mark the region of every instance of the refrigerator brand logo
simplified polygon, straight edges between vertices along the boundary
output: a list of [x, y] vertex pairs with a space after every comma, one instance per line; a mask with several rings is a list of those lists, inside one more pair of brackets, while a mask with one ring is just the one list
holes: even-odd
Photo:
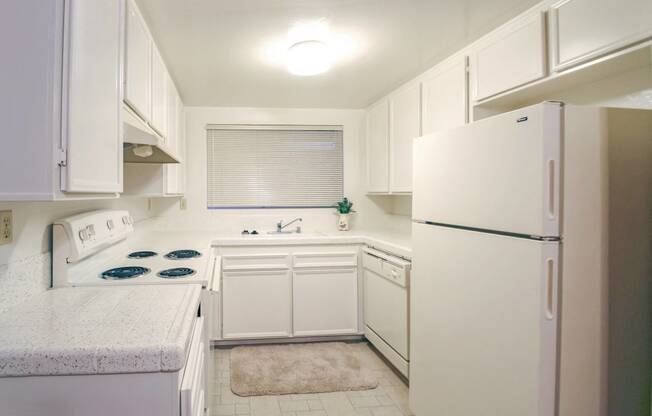
[[524, 122], [528, 120], [528, 117], [526, 116], [522, 117], [521, 117], [517, 119], [517, 123], [519, 123]]

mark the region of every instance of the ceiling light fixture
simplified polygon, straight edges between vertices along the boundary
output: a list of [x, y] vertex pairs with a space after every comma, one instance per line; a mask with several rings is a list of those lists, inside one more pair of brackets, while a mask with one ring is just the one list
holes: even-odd
[[332, 55], [329, 46], [318, 40], [306, 40], [295, 43], [289, 47], [287, 57], [287, 68], [290, 73], [300, 76], [311, 76], [323, 73], [329, 70], [332, 64]]

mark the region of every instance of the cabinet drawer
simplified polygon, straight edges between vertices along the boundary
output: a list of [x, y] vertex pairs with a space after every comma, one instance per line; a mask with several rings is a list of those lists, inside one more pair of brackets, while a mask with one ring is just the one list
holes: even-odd
[[474, 81], [473, 98], [477, 101], [542, 78], [546, 75], [545, 24], [545, 16], [543, 12], [537, 12], [500, 34], [485, 43], [473, 54], [472, 67]]
[[357, 252], [342, 252], [324, 253], [316, 252], [314, 253], [298, 253], [293, 256], [293, 266], [296, 268], [319, 267], [348, 266], [357, 267]]
[[623, 48], [652, 36], [652, 3], [648, 0], [624, 0], [616, 2], [612, 0], [563, 0], [553, 5], [550, 10], [550, 23], [552, 54], [552, 67], [554, 71], [560, 71], [618, 49]]
[[232, 255], [226, 255], [222, 256], [222, 270], [242, 270], [273, 269], [271, 270], [285, 269], [289, 268], [289, 253], [280, 253], [278, 254], [254, 254]]

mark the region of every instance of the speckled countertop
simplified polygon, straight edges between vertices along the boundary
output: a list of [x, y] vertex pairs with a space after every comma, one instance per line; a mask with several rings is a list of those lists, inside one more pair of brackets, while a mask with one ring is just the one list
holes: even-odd
[[411, 235], [405, 233], [382, 231], [362, 231], [336, 232], [328, 233], [320, 232], [296, 234], [272, 235], [266, 234], [242, 236], [216, 236], [213, 240], [213, 246], [249, 246], [282, 245], [325, 244], [366, 244], [383, 251], [409, 259], [411, 258]]
[[201, 285], [134, 285], [128, 286], [66, 288], [49, 290], [34, 296], [4, 312], [0, 317], [0, 377], [15, 376], [93, 374], [177, 371], [183, 367], [200, 296]]

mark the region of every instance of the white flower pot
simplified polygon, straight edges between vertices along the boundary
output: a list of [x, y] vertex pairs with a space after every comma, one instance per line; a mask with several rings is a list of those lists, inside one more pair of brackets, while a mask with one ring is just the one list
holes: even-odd
[[350, 218], [352, 214], [351, 213], [345, 214], [338, 213], [338, 218], [339, 216], [338, 223], [338, 230], [341, 231], [348, 231], [349, 229], [349, 218]]

